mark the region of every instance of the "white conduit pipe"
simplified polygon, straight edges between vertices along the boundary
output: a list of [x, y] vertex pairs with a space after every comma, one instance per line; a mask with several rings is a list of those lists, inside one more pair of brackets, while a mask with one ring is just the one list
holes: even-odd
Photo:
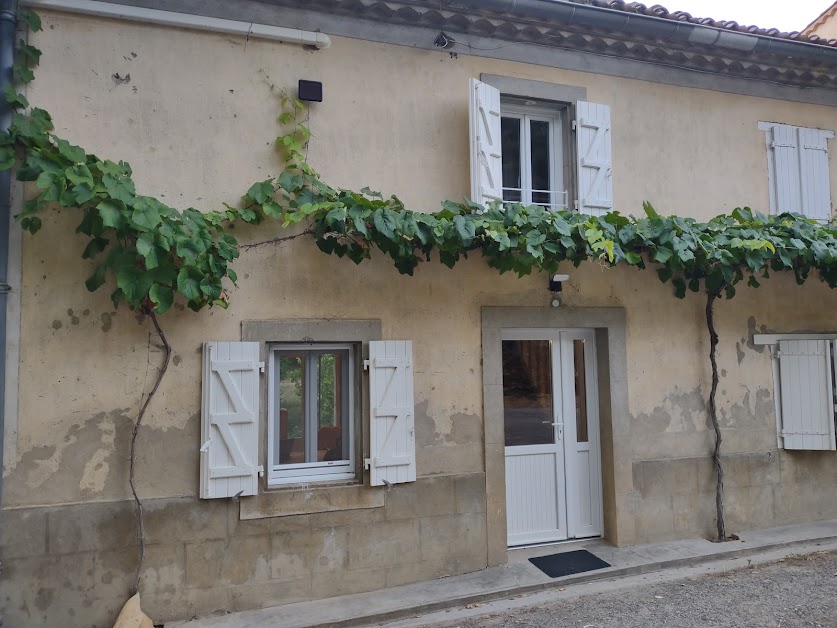
[[320, 49], [327, 48], [332, 44], [330, 38], [324, 33], [231, 20], [117, 4], [95, 0], [21, 0], [21, 4], [36, 9], [50, 9], [81, 14], [206, 31], [247, 36], [269, 40], [313, 46]]

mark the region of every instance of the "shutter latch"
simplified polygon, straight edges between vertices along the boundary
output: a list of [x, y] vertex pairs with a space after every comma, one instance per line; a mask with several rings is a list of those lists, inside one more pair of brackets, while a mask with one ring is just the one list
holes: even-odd
[[363, 462], [364, 462], [364, 470], [369, 470], [371, 467], [371, 458], [365, 458]]
[[259, 364], [258, 365], [259, 371], [260, 373], [264, 373], [265, 371], [265, 362], [261, 361], [257, 363]]
[[363, 370], [365, 371], [369, 370], [371, 362], [369, 361], [371, 360], [364, 360], [363, 363]]

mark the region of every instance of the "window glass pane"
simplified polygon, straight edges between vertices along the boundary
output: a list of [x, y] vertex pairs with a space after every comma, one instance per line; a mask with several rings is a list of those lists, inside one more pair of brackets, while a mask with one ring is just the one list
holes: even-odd
[[577, 339], [573, 341], [574, 365], [575, 393], [576, 415], [576, 424], [577, 442], [588, 442], [588, 426], [586, 373], [585, 366], [584, 348], [585, 344], [583, 339]]
[[280, 378], [278, 395], [280, 408], [279, 413], [279, 451], [278, 460], [279, 464], [296, 464], [305, 462], [305, 397], [304, 393], [306, 385], [305, 368], [305, 358], [303, 353], [281, 353], [279, 359], [279, 372]]
[[520, 202], [522, 197], [519, 189], [523, 187], [521, 183], [521, 119], [508, 117], [501, 117], [502, 156], [502, 188], [513, 188], [513, 190], [504, 190], [503, 195], [504, 201]]
[[550, 136], [550, 123], [545, 121], [530, 120], [530, 126], [531, 166], [532, 190], [543, 190], [539, 192], [533, 192], [532, 199], [533, 203], [550, 204], [550, 195], [547, 191], [551, 189], [550, 172], [551, 155]]
[[511, 340], [502, 342], [503, 386], [504, 402], [505, 446], [545, 444], [554, 443], [552, 384], [551, 342], [547, 340]]
[[343, 409], [344, 388], [345, 385], [343, 371], [345, 357], [337, 352], [317, 355], [318, 372], [317, 397], [317, 462], [344, 460]]

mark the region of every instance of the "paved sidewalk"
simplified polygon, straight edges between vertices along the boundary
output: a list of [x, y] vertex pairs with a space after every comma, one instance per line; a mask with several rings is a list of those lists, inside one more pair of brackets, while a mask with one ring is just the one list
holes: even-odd
[[[763, 553], [777, 549], [837, 541], [837, 520], [762, 530], [741, 534], [741, 540], [719, 544], [700, 539], [684, 540], [616, 549], [600, 539], [510, 551], [508, 564], [468, 574], [359, 594], [292, 604], [272, 608], [235, 613], [223, 616], [166, 624], [166, 628], [256, 628], [280, 626], [284, 628], [328, 627], [341, 628], [390, 621], [447, 608], [540, 591], [550, 588], [646, 573]], [[550, 579], [527, 561], [530, 557], [579, 549], [586, 548], [613, 566], [605, 569], [560, 578]]]

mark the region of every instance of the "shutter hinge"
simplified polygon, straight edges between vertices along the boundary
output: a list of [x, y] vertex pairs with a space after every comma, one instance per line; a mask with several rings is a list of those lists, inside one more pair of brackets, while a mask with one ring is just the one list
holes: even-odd
[[260, 464], [257, 468], [258, 476], [260, 477], [264, 477], [264, 467], [261, 465]]
[[577, 120], [573, 119], [575, 120], [572, 120], [571, 127], [572, 131], [576, 131], [577, 129]]
[[363, 370], [365, 371], [369, 370], [371, 364], [370, 360], [364, 360], [363, 363]]
[[578, 199], [574, 199], [574, 207], [575, 211], [580, 211], [580, 204]]
[[364, 470], [369, 470], [371, 466], [371, 458], [365, 458], [363, 462], [364, 462]]
[[261, 361], [259, 362], [258, 363], [259, 371], [260, 373], [264, 373], [265, 371], [265, 362]]
[[199, 451], [202, 452], [208, 452], [211, 442], [211, 438], [210, 438], [201, 446]]

